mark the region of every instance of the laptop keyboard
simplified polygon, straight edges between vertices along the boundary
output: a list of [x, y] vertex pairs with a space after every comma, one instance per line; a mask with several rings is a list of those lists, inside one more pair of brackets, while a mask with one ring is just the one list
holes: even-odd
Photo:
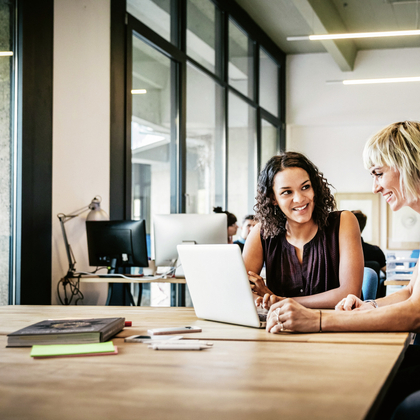
[[259, 319], [262, 322], [266, 322], [267, 320], [267, 313], [258, 313]]
[[259, 320], [262, 322], [266, 322], [267, 320], [267, 316], [268, 310], [263, 308], [260, 306], [257, 307], [257, 311], [259, 318]]

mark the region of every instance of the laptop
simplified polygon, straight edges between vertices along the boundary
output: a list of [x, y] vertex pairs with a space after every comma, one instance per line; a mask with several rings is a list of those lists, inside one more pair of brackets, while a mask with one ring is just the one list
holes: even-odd
[[194, 308], [197, 317], [208, 320], [259, 328], [265, 328], [267, 311], [262, 309], [257, 310], [240, 249], [238, 245], [212, 245], [178, 245], [177, 248]]

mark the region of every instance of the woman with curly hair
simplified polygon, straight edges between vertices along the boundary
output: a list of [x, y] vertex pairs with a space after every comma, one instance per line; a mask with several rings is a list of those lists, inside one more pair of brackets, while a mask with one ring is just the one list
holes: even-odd
[[[349, 294], [360, 296], [363, 278], [363, 256], [359, 227], [356, 217], [349, 211], [335, 211], [335, 201], [330, 191], [330, 185], [313, 163], [302, 154], [294, 152], [287, 152], [270, 158], [259, 176], [255, 209], [258, 223], [249, 234], [244, 250], [244, 259], [253, 291], [258, 296], [257, 303], [267, 307], [284, 298], [291, 297], [304, 306], [312, 308], [334, 308], [337, 302]], [[266, 268], [266, 285], [259, 274], [265, 262]]]

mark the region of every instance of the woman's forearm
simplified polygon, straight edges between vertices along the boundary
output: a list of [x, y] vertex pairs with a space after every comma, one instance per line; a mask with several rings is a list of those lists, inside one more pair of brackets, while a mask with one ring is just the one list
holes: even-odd
[[369, 310], [359, 311], [324, 311], [322, 317], [322, 331], [410, 331], [415, 332], [420, 331], [420, 302], [411, 298], [405, 301]]
[[408, 299], [411, 295], [407, 287], [382, 298], [376, 300], [377, 303], [379, 307], [385, 306], [401, 302]]
[[297, 301], [297, 302], [306, 307], [316, 309], [330, 309], [334, 308], [339, 301], [344, 298], [349, 294], [354, 293], [353, 291], [339, 287], [324, 292], [312, 295], [306, 296], [291, 297]]

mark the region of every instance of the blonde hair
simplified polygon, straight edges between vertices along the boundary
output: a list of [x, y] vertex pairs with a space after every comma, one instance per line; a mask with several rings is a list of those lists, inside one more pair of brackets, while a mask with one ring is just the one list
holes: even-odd
[[369, 169], [373, 166], [387, 166], [400, 172], [400, 183], [403, 196], [417, 201], [420, 197], [420, 123], [415, 121], [405, 121], [391, 124], [381, 130], [369, 139], [364, 148], [363, 157], [365, 168]]

